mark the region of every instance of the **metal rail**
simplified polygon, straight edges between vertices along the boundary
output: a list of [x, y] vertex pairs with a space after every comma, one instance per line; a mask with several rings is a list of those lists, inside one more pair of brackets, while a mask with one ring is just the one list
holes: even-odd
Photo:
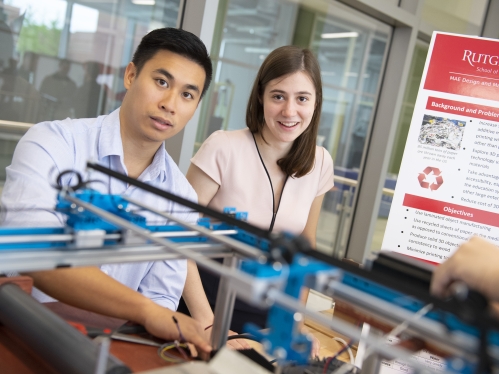
[[[91, 249], [69, 249], [65, 247], [55, 248], [48, 250], [46, 248], [13, 250], [11, 251], [4, 250], [0, 251], [0, 273], [6, 273], [49, 270], [56, 268], [67, 267], [92, 266], [105, 264], [163, 260], [173, 260], [180, 259], [185, 257], [176, 253], [167, 252], [161, 247], [149, 245], [124, 247], [125, 246], [110, 246], [103, 249], [99, 248]], [[222, 258], [233, 255], [231, 250], [221, 245], [205, 244], [190, 244], [179, 245], [179, 248], [187, 248], [205, 257], [214, 258]]]
[[[71, 242], [75, 239], [73, 234], [39, 234], [35, 235], [0, 235], [0, 244], [36, 243], [49, 242]], [[197, 237], [205, 234], [200, 231], [196, 231], [183, 231], [161, 232], [151, 232], [152, 236], [161, 238], [188, 237]], [[209, 231], [211, 236], [216, 238], [217, 236], [238, 234], [236, 230], [205, 230]], [[112, 234], [105, 234], [103, 237], [104, 240], [120, 240], [123, 236], [119, 233], [114, 233]], [[194, 224], [192, 227], [196, 227]]]
[[[234, 269], [225, 267], [187, 248], [182, 248], [166, 239], [152, 237], [149, 231], [139, 227], [119, 217], [69, 195], [65, 195], [67, 200], [84, 208], [108, 221], [162, 246], [165, 251], [173, 252], [192, 260], [202, 267], [231, 281], [228, 290], [234, 291], [243, 299], [253, 304], [261, 304], [255, 301], [255, 285], [264, 283], [268, 286], [261, 290], [261, 301], [269, 305], [275, 302], [282, 306], [298, 312], [323, 325], [331, 328], [340, 333], [348, 336], [355, 340], [361, 340], [360, 332], [357, 328], [336, 319], [331, 320], [316, 312], [309, 311], [299, 301], [285, 294], [268, 281], [255, 278]], [[412, 368], [422, 373], [438, 373], [424, 366], [412, 357], [412, 353], [404, 349], [388, 345], [384, 338], [369, 336], [363, 339], [377, 352], [388, 358], [401, 360], [408, 363]], [[228, 335], [228, 330], [219, 329], [221, 334]]]
[[476, 352], [479, 342], [477, 338], [460, 332], [453, 332], [448, 330], [445, 326], [438, 322], [427, 318], [423, 320], [412, 320], [413, 312], [365, 293], [342, 283], [336, 281], [330, 283], [328, 292], [329, 296], [352, 302], [371, 313], [381, 314], [399, 323], [404, 321], [411, 328], [411, 332], [418, 336], [433, 340], [449, 351], [462, 354], [464, 352]]
[[[331, 320], [318, 313], [307, 310], [299, 301], [285, 294], [281, 290], [283, 279], [267, 279], [255, 278], [236, 269], [237, 260], [234, 256], [235, 252], [250, 255], [254, 258], [264, 258], [263, 253], [254, 247], [247, 248], [231, 238], [217, 236], [213, 231], [174, 219], [185, 227], [197, 230], [200, 235], [205, 235], [218, 244], [208, 243], [199, 244], [187, 243], [175, 243], [164, 237], [159, 237], [149, 231], [126, 220], [66, 193], [62, 191], [65, 199], [124, 229], [123, 235], [132, 234], [156, 245], [122, 246], [102, 249], [33, 251], [1, 251], [0, 271], [22, 271], [46, 269], [57, 267], [92, 265], [107, 263], [187, 258], [194, 261], [200, 266], [222, 277], [222, 302], [216, 309], [213, 342], [216, 348], [225, 343], [235, 294], [251, 304], [260, 306], [275, 303], [294, 311], [355, 340], [361, 339], [361, 333], [359, 329], [337, 319]], [[344, 285], [332, 278], [328, 283], [329, 289], [335, 291], [335, 296], [340, 296], [372, 310], [380, 312], [396, 321], [409, 321], [414, 314]], [[432, 321], [425, 327], [427, 320], [408, 323], [412, 329], [435, 340], [464, 357], [471, 357], [477, 346], [476, 341], [463, 341], [459, 335], [444, 334], [442, 325]], [[412, 353], [404, 349], [388, 345], [383, 337], [369, 336], [365, 340], [373, 349], [385, 358], [395, 358], [404, 361], [418, 372], [437, 373], [412, 358]], [[145, 206], [130, 199], [130, 203], [143, 207], [169, 219], [173, 219], [168, 215]], [[209, 257], [225, 257], [225, 267]]]
[[224, 244], [244, 255], [248, 257], [257, 259], [262, 256], [262, 251], [258, 250], [253, 247], [229, 237], [214, 235], [215, 231], [207, 229], [203, 227], [183, 221], [172, 215], [145, 205], [137, 200], [124, 196], [123, 198], [134, 205], [150, 211], [160, 216], [177, 223], [186, 228], [197, 231], [207, 237], [221, 244]]

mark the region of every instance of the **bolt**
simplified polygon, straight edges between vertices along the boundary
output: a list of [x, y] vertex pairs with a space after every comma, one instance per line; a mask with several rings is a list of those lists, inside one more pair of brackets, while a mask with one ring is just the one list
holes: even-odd
[[307, 266], [309, 263], [308, 259], [304, 257], [300, 258], [298, 262], [300, 266]]
[[285, 349], [281, 347], [277, 347], [275, 350], [274, 348], [273, 355], [278, 359], [284, 360], [287, 357], [287, 353]]
[[451, 360], [451, 366], [453, 369], [457, 371], [461, 371], [464, 367], [464, 363], [462, 359], [456, 357]]
[[265, 351], [269, 351], [271, 348], [271, 344], [269, 340], [265, 339], [261, 342], [263, 348], [264, 348]]

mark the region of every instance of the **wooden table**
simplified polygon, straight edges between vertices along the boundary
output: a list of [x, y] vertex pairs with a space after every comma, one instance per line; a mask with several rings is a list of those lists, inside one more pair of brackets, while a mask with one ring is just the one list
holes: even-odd
[[[33, 350], [20, 340], [4, 326], [0, 326], [0, 367], [3, 372], [10, 372], [18, 374], [55, 374], [54, 370], [43, 361]], [[133, 372], [139, 372], [171, 365], [158, 357], [157, 348], [128, 342], [112, 340], [110, 353], [130, 367]], [[104, 316], [72, 307], [65, 304], [56, 302], [57, 303], [45, 303], [46, 307], [68, 321], [77, 322], [89, 327], [109, 328], [113, 329], [122, 325], [126, 321]], [[306, 325], [310, 331], [321, 343], [320, 358], [331, 356], [343, 348], [342, 344], [332, 339], [336, 336], [341, 337], [348, 341], [348, 339], [329, 330], [325, 329], [307, 321]], [[250, 342], [251, 346], [261, 353], [263, 353], [260, 343]], [[348, 352], [344, 352], [339, 358], [345, 361], [349, 360]], [[325, 314], [331, 315], [332, 311], [326, 311]], [[356, 346], [351, 348], [355, 352]]]
[[[0, 325], [0, 371], [5, 373], [28, 374], [52, 374], [56, 373], [50, 366], [45, 363], [40, 356], [5, 327]], [[171, 365], [158, 356], [156, 347], [121, 341], [111, 340], [110, 353], [123, 362], [134, 372], [139, 372], [143, 371]], [[107, 328], [114, 329], [122, 325], [126, 321], [97, 314], [72, 307], [62, 303], [57, 302], [55, 303], [46, 303], [45, 306], [66, 320], [73, 322], [77, 322], [89, 327]]]

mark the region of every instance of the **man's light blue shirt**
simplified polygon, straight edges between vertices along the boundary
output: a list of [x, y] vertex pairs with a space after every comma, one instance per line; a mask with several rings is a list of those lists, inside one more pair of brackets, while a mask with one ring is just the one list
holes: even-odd
[[[33, 126], [19, 142], [14, 153], [12, 164], [6, 168], [7, 177], [1, 198], [2, 213], [1, 224], [13, 227], [44, 227], [64, 225], [65, 216], [53, 211], [58, 191], [53, 187], [60, 172], [67, 170], [75, 170], [81, 173], [85, 180], [97, 180], [89, 186], [103, 193], [125, 195], [192, 223], [197, 220], [198, 215], [189, 209], [97, 172], [86, 173], [86, 162], [92, 160], [121, 173], [128, 174], [124, 162], [123, 148], [120, 131], [119, 108], [108, 115], [90, 119], [68, 119], [60, 121], [43, 122]], [[102, 265], [101, 270], [132, 289], [140, 292], [157, 303], [172, 310], [176, 310], [185, 282], [187, 271], [185, 259], [174, 261], [163, 261]], [[193, 201], [197, 201], [197, 195], [177, 166], [162, 145], [156, 153], [152, 162], [140, 176], [139, 180]], [[149, 224], [166, 224], [158, 215], [138, 212], [145, 215]], [[75, 184], [76, 180], [74, 176], [68, 175], [62, 178], [63, 185]]]

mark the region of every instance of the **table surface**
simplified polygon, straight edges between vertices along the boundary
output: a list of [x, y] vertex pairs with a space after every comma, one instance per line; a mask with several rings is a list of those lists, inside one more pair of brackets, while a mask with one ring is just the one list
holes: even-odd
[[[18, 374], [31, 374], [35, 373], [52, 374], [56, 372], [49, 366], [29, 347], [19, 339], [5, 327], [0, 325], [0, 366], [4, 372], [14, 372]], [[110, 353], [130, 367], [133, 372], [139, 372], [171, 365], [158, 356], [156, 347], [121, 341], [112, 340]], [[104, 316], [72, 307], [65, 304], [56, 302], [57, 303], [45, 303], [46, 307], [66, 320], [80, 323], [86, 326], [114, 329], [122, 325], [126, 321]], [[320, 357], [328, 357], [333, 355], [344, 346], [332, 338], [336, 336], [341, 336], [307, 321], [306, 324], [309, 331], [321, 342]], [[260, 345], [254, 341], [249, 344], [258, 351], [263, 353]], [[349, 358], [347, 351], [339, 357], [347, 362]], [[322, 312], [331, 316], [333, 310]]]

